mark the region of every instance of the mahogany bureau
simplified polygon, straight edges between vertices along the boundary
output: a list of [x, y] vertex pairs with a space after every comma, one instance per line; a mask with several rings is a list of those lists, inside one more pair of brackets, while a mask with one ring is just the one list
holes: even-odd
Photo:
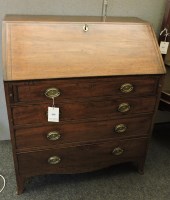
[[[25, 180], [29, 177], [38, 175], [58, 173], [80, 173], [92, 171], [108, 167], [115, 164], [129, 162], [136, 164], [139, 172], [143, 174], [144, 163], [151, 134], [154, 116], [158, 105], [165, 70], [154, 33], [151, 27], [147, 22], [134, 18], [118, 18], [108, 17], [105, 22], [99, 17], [71, 17], [37, 16], [7, 16], [3, 23], [3, 57], [4, 81], [13, 152], [17, 182], [18, 194], [23, 192]], [[59, 117], [59, 122], [48, 122], [49, 114], [48, 107], [60, 109], [54, 115]]]

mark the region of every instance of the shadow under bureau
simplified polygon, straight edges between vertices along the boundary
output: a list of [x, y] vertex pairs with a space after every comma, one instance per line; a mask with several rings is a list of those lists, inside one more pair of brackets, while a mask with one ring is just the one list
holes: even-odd
[[[3, 54], [4, 82], [8, 113], [18, 189], [18, 194], [23, 192], [25, 180], [30, 176], [57, 173], [82, 173], [105, 168], [118, 163], [129, 162], [136, 164], [139, 172], [143, 173], [144, 164], [152, 128], [154, 116], [158, 106], [165, 70], [153, 30], [147, 22], [134, 18], [118, 18], [108, 17], [105, 22], [99, 17], [71, 17], [37, 16], [7, 16], [3, 23]], [[48, 107], [60, 108], [58, 114], [59, 122], [48, 122]]]

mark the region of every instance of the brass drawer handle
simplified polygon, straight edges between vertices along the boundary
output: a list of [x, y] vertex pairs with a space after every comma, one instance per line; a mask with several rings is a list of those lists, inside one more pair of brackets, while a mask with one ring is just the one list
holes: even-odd
[[57, 88], [48, 88], [45, 92], [45, 96], [49, 98], [54, 98], [60, 96], [60, 94], [61, 94], [59, 89]]
[[89, 28], [87, 24], [86, 23], [83, 27], [83, 31], [86, 32], [90, 29]]
[[117, 147], [111, 152], [115, 155], [118, 156], [122, 154], [123, 154], [124, 150], [122, 148], [118, 147]]
[[56, 156], [52, 156], [48, 159], [48, 163], [52, 165], [54, 165], [59, 164], [61, 160], [60, 157]]
[[50, 131], [47, 135], [47, 139], [51, 141], [53, 141], [58, 140], [61, 136], [59, 132], [57, 131], [52, 131], [51, 133]]
[[118, 111], [124, 113], [129, 111], [130, 109], [130, 105], [127, 103], [121, 103], [118, 108]]
[[125, 84], [121, 85], [120, 89], [122, 93], [128, 93], [132, 92], [134, 88], [132, 84], [128, 83], [123, 83]]
[[119, 124], [115, 126], [115, 132], [118, 133], [123, 133], [127, 130], [127, 126], [124, 124]]

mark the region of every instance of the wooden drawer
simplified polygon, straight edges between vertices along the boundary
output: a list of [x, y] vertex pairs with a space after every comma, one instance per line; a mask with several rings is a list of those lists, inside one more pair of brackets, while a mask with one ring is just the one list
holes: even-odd
[[71, 143], [79, 143], [86, 142], [97, 141], [110, 138], [119, 138], [136, 137], [144, 135], [147, 135], [150, 129], [151, 118], [149, 115], [144, 117], [139, 117], [126, 119], [122, 119], [103, 121], [83, 123], [72, 123], [58, 124], [51, 126], [46, 126], [30, 128], [18, 129], [15, 132], [16, 143], [17, 149], [23, 151], [24, 149], [37, 147], [41, 149], [47, 147], [52, 147], [56, 146], [57, 147], [65, 145], [69, 145]]
[[[60, 108], [60, 121], [78, 120], [90, 120], [90, 118], [101, 119], [106, 119], [116, 117], [121, 117], [126, 115], [142, 113], [151, 113], [154, 111], [156, 99], [155, 97], [150, 97], [146, 98], [142, 97], [143, 98], [139, 98], [117, 99], [111, 98], [95, 101], [85, 102], [81, 101], [73, 102], [69, 101], [62, 103], [57, 103], [56, 106]], [[37, 124], [48, 123], [47, 120], [47, 114], [48, 106], [52, 106], [49, 104], [33, 104], [35, 105], [21, 106], [14, 106], [12, 110], [13, 116], [13, 120], [15, 125], [33, 124]], [[119, 112], [118, 110], [119, 106], [123, 104], [126, 103], [130, 106], [130, 110], [127, 112]]]
[[[124, 96], [126, 97], [130, 95], [132, 96], [153, 95], [156, 93], [158, 78], [157, 76], [152, 76], [148, 77], [144, 76], [126, 76], [124, 77], [118, 77], [96, 78], [66, 79], [37, 81], [33, 81], [17, 82], [13, 83], [14, 102], [20, 102], [47, 101], [51, 101], [51, 98], [46, 97], [45, 92], [50, 88], [56, 88], [60, 91], [60, 95], [54, 99], [59, 103], [65, 99], [86, 98], [90, 97], [107, 96]], [[131, 92], [124, 91], [123, 93], [123, 89], [127, 83], [131, 84], [133, 88]]]
[[[61, 148], [35, 152], [23, 153], [17, 155], [18, 160], [19, 164], [19, 170], [21, 175], [25, 174], [29, 175], [57, 173], [75, 173], [91, 171], [103, 168], [119, 162], [124, 162], [132, 160], [137, 157], [141, 157], [145, 155], [147, 144], [147, 139], [134, 139], [132, 140], [125, 140], [113, 141], [111, 140], [106, 142], [100, 143], [81, 146], [74, 146], [67, 148]], [[60, 158], [60, 162], [57, 164], [48, 164], [49, 158], [56, 156]], [[53, 161], [59, 161], [56, 157]], [[123, 152], [120, 152], [122, 148]], [[121, 155], [115, 155], [119, 153]]]

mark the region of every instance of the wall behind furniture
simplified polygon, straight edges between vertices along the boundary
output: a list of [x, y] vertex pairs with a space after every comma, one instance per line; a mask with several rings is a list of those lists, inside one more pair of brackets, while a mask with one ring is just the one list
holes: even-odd
[[[49, 0], [51, 1], [45, 0], [0, 0], [0, 23], [6, 14], [21, 14], [44, 15], [89, 15], [100, 16], [102, 12], [102, 4], [103, 0]], [[153, 26], [157, 34], [158, 34], [163, 16], [165, 7], [165, 0], [137, 0], [139, 1], [133, 0], [109, 0], [108, 15], [113, 16], [135, 16], [141, 18], [150, 22]], [[5, 140], [10, 138], [9, 133], [8, 121], [6, 109], [5, 99], [3, 87], [2, 68], [2, 56], [1, 41], [0, 43], [0, 140]], [[170, 115], [166, 114], [166, 118], [170, 119]], [[0, 27], [0, 38], [2, 32]], [[162, 120], [164, 118], [164, 114], [161, 117]]]

